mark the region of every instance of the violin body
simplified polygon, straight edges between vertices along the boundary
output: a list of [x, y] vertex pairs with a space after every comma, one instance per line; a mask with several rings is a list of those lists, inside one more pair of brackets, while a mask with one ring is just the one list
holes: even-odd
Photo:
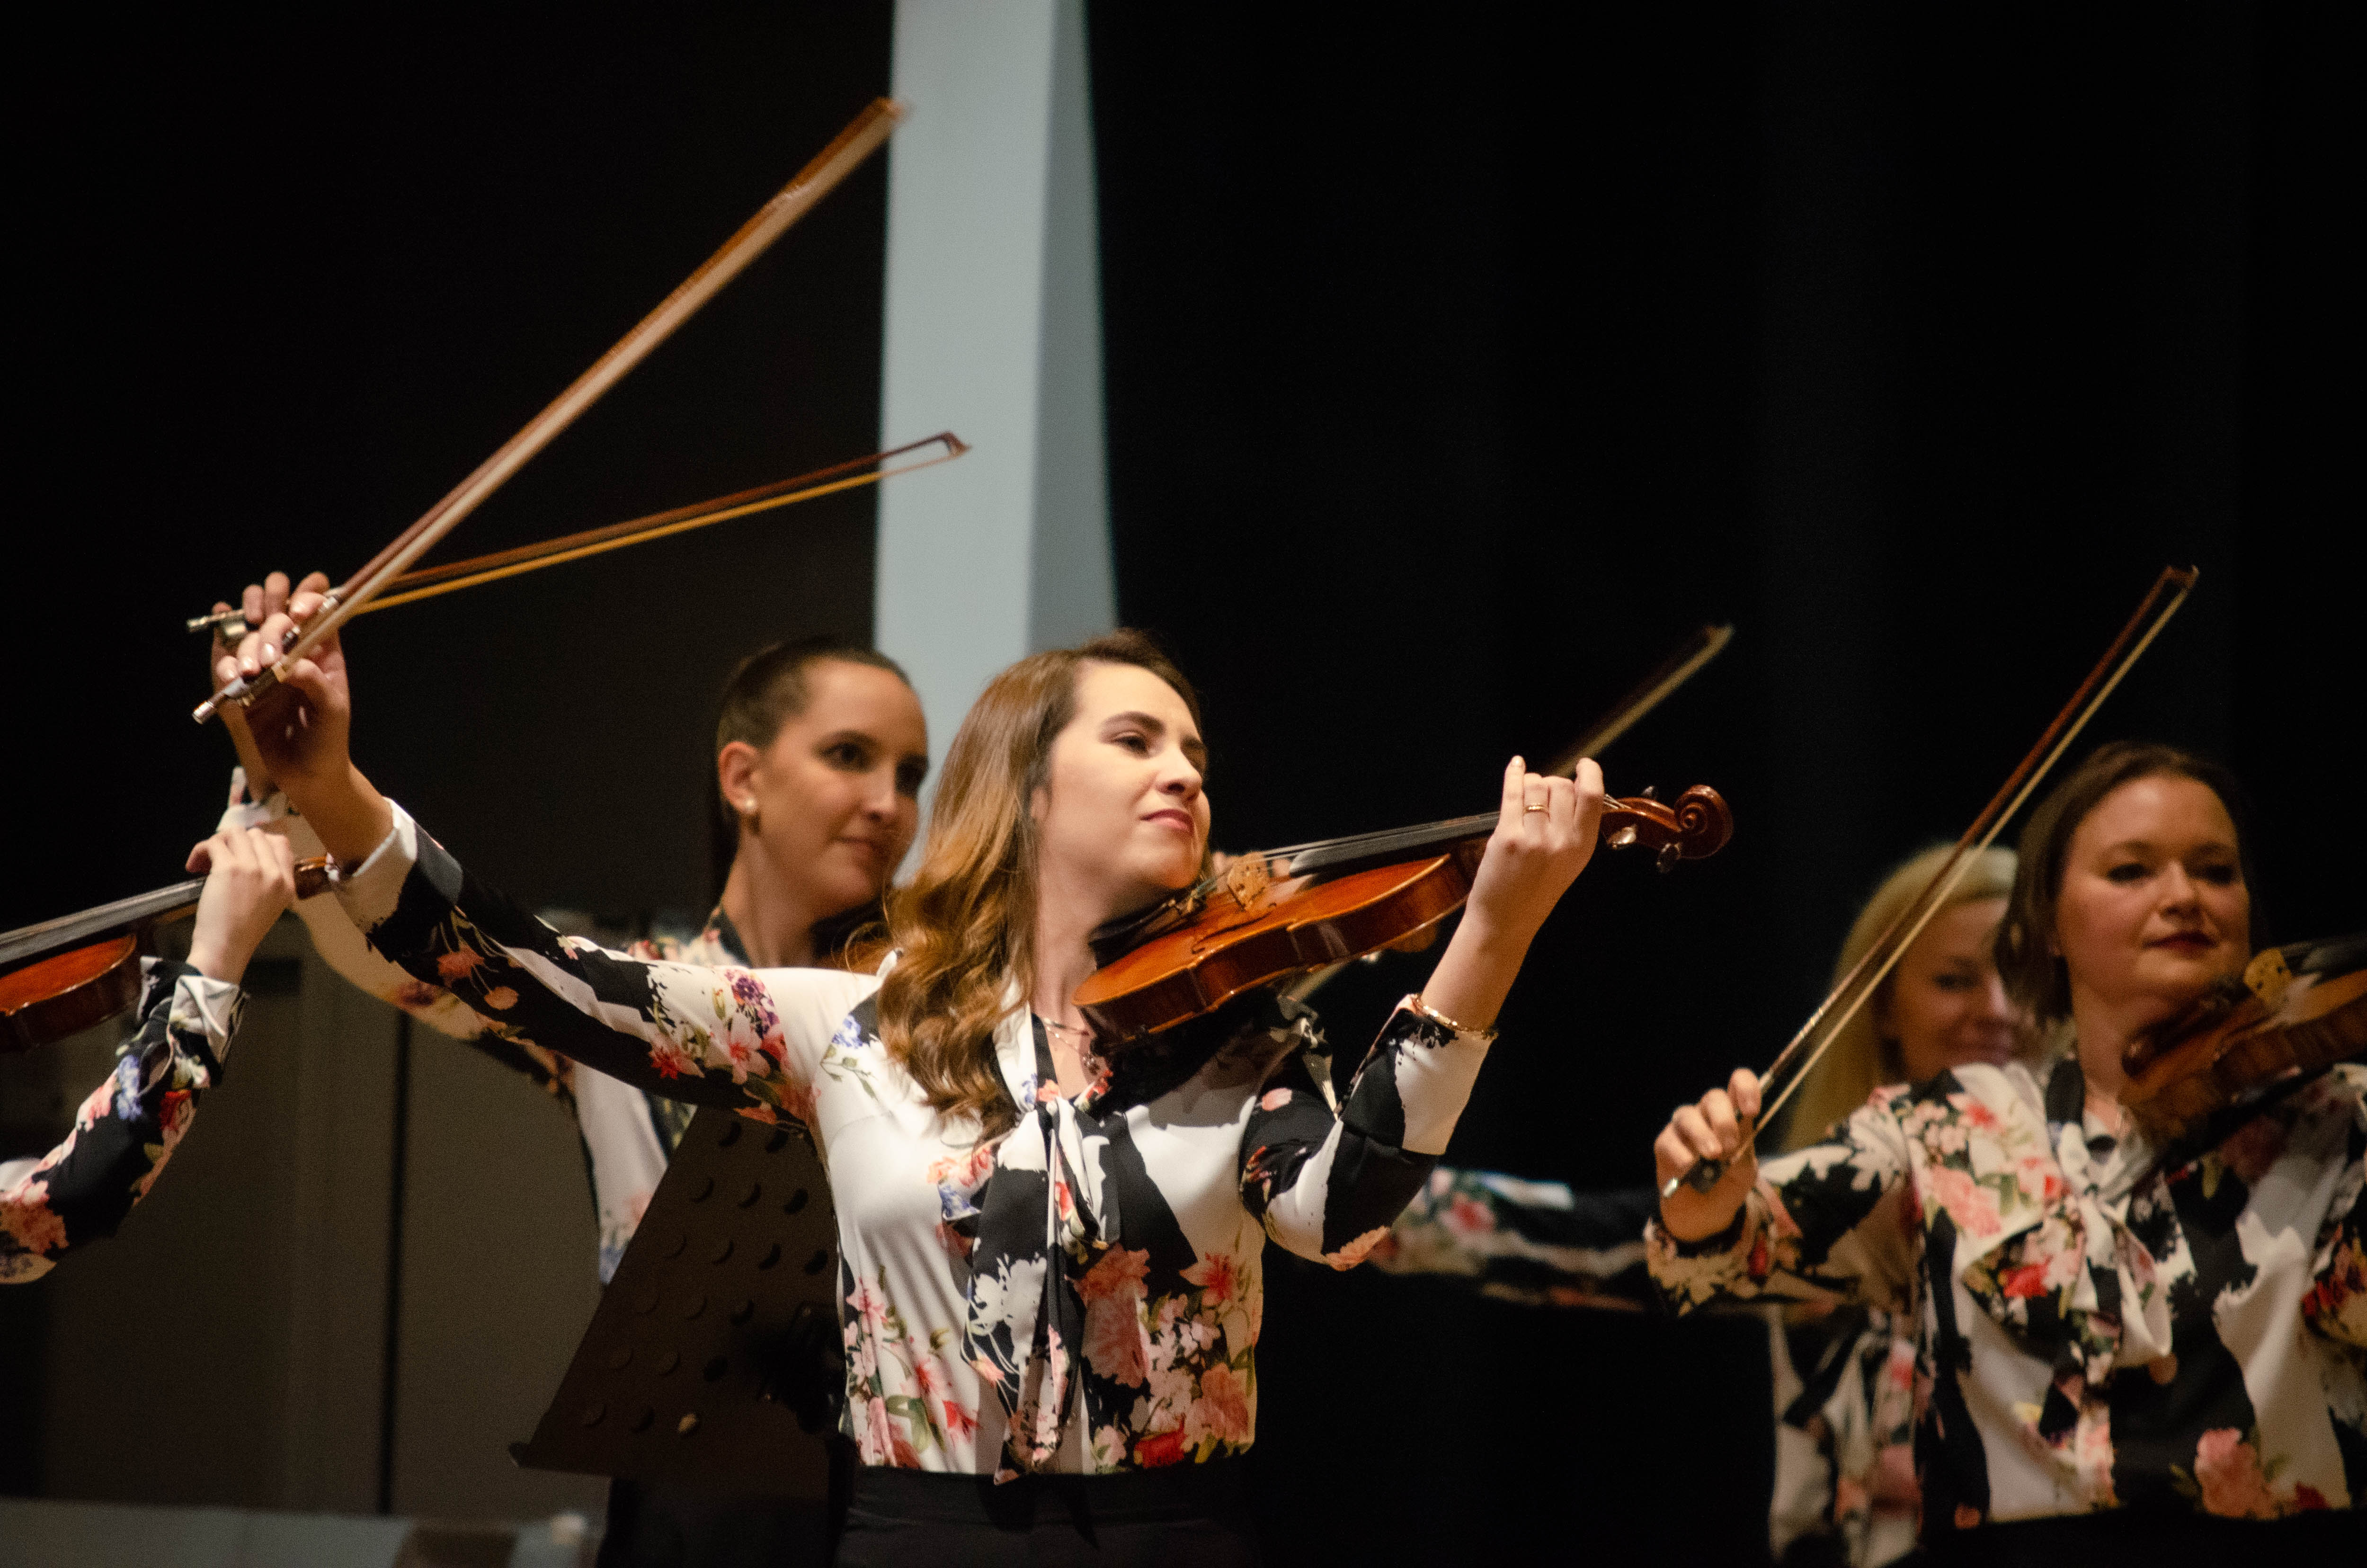
[[138, 937], [127, 935], [68, 950], [0, 976], [0, 1050], [28, 1051], [80, 1033], [137, 1006], [141, 991]]
[[2122, 1102], [2148, 1131], [2165, 1140], [2180, 1138], [2250, 1092], [2297, 1080], [2367, 1051], [2367, 936], [2264, 950], [2248, 966], [2243, 985], [2214, 993], [2160, 1028], [2129, 1044], [2123, 1058], [2130, 1077]]
[[[1111, 956], [1076, 994], [1077, 1006], [1104, 1038], [1123, 1039], [1163, 1029], [1206, 1014], [1249, 991], [1416, 938], [1464, 904], [1496, 820], [1493, 814], [1376, 837], [1386, 851], [1355, 840], [1344, 855], [1322, 846], [1285, 861], [1280, 878], [1266, 856], [1245, 856], [1229, 869], [1222, 888], [1168, 908], [1147, 938]], [[1715, 853], [1731, 835], [1731, 815], [1716, 791], [1696, 785], [1671, 804], [1647, 798], [1607, 801], [1598, 834], [1610, 847], [1648, 846], [1660, 853], [1663, 866]], [[1409, 843], [1427, 851], [1401, 859]]]
[[[194, 913], [205, 882], [201, 878], [0, 935], [0, 1051], [24, 1051], [57, 1042], [137, 1006], [142, 987], [139, 963], [144, 936], [153, 926]], [[330, 885], [326, 858], [311, 857], [295, 862], [297, 897], [313, 897]]]

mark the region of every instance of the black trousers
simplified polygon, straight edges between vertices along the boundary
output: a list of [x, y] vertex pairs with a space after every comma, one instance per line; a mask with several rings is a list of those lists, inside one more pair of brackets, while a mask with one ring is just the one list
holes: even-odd
[[1104, 1476], [1028, 1475], [998, 1486], [990, 1477], [937, 1474], [866, 1467], [855, 1473], [837, 1562], [843, 1568], [882, 1568], [925, 1563], [930, 1568], [1251, 1568], [1259, 1562], [1251, 1514], [1239, 1461], [1221, 1460]]
[[2266, 1523], [2198, 1516], [2115, 1510], [2099, 1514], [1989, 1526], [1931, 1540], [1901, 1563], [1939, 1568], [2113, 1568], [2122, 1562], [2143, 1568], [2266, 1568], [2367, 1562], [2367, 1515], [2350, 1509], [2305, 1514]]
[[826, 1502], [731, 1498], [665, 1483], [619, 1480], [611, 1483], [597, 1568], [823, 1568], [831, 1562], [832, 1509]]

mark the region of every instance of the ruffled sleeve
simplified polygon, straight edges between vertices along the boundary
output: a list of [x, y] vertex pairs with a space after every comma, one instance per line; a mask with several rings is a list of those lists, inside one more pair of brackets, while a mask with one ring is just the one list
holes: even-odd
[[347, 916], [378, 952], [422, 982], [441, 985], [521, 1045], [538, 1046], [664, 1097], [733, 1109], [766, 1120], [791, 1118], [811, 1127], [814, 1085], [832, 1039], [855, 1002], [877, 987], [875, 978], [832, 971], [709, 967], [637, 958], [559, 933], [470, 874], [397, 806], [392, 831], [362, 864], [341, 875], [338, 896]]

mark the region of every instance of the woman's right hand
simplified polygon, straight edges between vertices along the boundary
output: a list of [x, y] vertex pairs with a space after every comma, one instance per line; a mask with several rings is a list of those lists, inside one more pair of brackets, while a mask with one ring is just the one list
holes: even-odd
[[[273, 571], [260, 583], [246, 585], [238, 609], [249, 628], [261, 628], [272, 616], [284, 612], [294, 594], [324, 594], [330, 585], [326, 574], [314, 572], [292, 586], [286, 574]], [[248, 801], [261, 804], [273, 790], [271, 771], [255, 746], [243, 707], [232, 702], [221, 707], [218, 716], [230, 734], [246, 777]], [[226, 642], [217, 622], [208, 662], [213, 690], [218, 694], [243, 668], [238, 654], [243, 644]], [[217, 615], [232, 608], [224, 601], [211, 607]]]
[[277, 685], [246, 708], [244, 719], [254, 755], [268, 777], [311, 824], [329, 853], [342, 860], [355, 861], [368, 855], [392, 827], [391, 809], [351, 764], [350, 752], [351, 699], [341, 639], [332, 635], [305, 657], [286, 663], [280, 652], [289, 633], [321, 612], [327, 579], [314, 573], [215, 665], [217, 682], [253, 676], [265, 667], [284, 664]]
[[1751, 1140], [1761, 1106], [1760, 1080], [1749, 1068], [1738, 1068], [1725, 1089], [1711, 1089], [1696, 1103], [1680, 1107], [1657, 1138], [1654, 1147], [1657, 1184], [1663, 1187], [1707, 1159], [1727, 1161], [1726, 1173], [1707, 1193], [1679, 1182], [1673, 1193], [1660, 1200], [1662, 1227], [1677, 1240], [1691, 1242], [1716, 1235], [1730, 1226], [1756, 1180], [1756, 1163]]

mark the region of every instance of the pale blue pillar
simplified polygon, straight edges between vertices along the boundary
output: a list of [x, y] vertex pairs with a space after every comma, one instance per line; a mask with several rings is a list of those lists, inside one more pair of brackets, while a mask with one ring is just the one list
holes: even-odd
[[911, 112], [890, 144], [882, 437], [890, 445], [949, 427], [975, 449], [959, 461], [880, 486], [875, 638], [914, 676], [938, 759], [985, 680], [1026, 653], [1081, 641], [1115, 624], [1104, 446], [1097, 229], [1082, 0], [898, 0], [892, 90]]

